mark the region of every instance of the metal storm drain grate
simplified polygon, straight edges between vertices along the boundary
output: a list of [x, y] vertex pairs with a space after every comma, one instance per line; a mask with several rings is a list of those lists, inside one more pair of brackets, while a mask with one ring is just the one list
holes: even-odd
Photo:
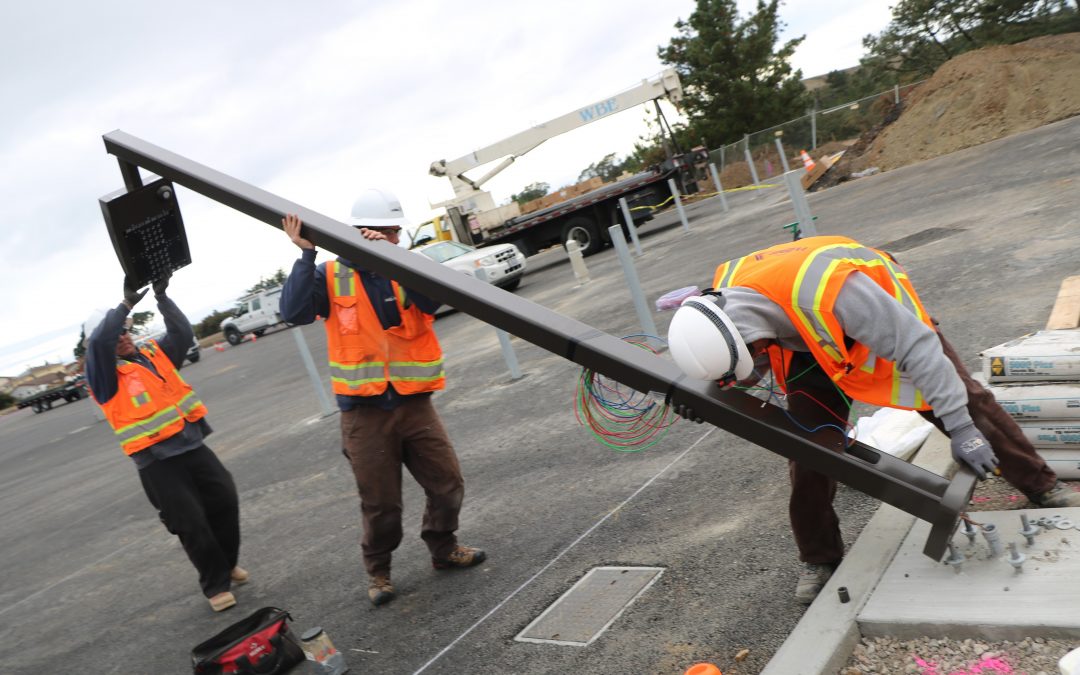
[[580, 580], [514, 638], [518, 641], [578, 646], [586, 646], [602, 634], [629, 605], [655, 582], [663, 572], [663, 568], [653, 567], [599, 567], [591, 570]]

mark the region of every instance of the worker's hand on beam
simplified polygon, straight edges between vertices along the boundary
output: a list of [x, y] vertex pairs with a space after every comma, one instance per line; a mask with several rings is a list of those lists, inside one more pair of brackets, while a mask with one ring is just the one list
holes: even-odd
[[124, 283], [124, 303], [128, 308], [130, 310], [144, 297], [149, 290], [149, 287], [142, 290], [136, 289], [130, 279], [125, 274]]
[[165, 296], [171, 277], [171, 272], [167, 272], [163, 277], [155, 281], [152, 286], [155, 296], [160, 298]]
[[371, 241], [384, 240], [388, 239], [385, 233], [379, 230], [360, 227], [359, 230], [362, 236], [366, 239]]
[[987, 472], [995, 472], [998, 461], [988, 441], [972, 422], [949, 433], [950, 437], [952, 454], [956, 461], [971, 468], [979, 480], [985, 480]]
[[282, 220], [283, 229], [295, 245], [302, 249], [314, 249], [315, 245], [310, 241], [302, 237], [301, 232], [302, 222], [298, 216], [294, 214], [287, 214]]

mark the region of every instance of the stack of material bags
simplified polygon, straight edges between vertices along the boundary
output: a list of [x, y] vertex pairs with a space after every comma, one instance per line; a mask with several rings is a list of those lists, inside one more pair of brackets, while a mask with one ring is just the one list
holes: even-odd
[[1040, 331], [986, 350], [981, 353], [984, 382], [1004, 409], [1016, 420], [1022, 431], [1053, 470], [1063, 479], [1080, 479], [1080, 329]]

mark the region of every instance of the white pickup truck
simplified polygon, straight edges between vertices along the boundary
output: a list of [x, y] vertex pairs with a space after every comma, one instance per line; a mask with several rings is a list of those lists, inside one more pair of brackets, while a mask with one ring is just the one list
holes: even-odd
[[233, 316], [221, 322], [221, 329], [230, 345], [236, 345], [243, 341], [245, 335], [250, 333], [261, 337], [266, 329], [284, 323], [278, 307], [283, 287], [276, 287], [252, 294], [240, 299], [238, 306]]

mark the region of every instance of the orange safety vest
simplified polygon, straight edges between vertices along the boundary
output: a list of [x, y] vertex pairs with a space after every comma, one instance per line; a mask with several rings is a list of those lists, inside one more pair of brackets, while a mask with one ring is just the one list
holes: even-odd
[[434, 317], [406, 301], [404, 290], [395, 282], [391, 282], [401, 321], [400, 325], [384, 330], [356, 271], [336, 261], [329, 261], [325, 267], [330, 309], [325, 325], [328, 341], [328, 356], [334, 394], [354, 396], [376, 396], [386, 391], [389, 382], [398, 393], [405, 395], [435, 391], [445, 387], [445, 375], [441, 348], [433, 328]]
[[[876, 356], [866, 346], [856, 342], [847, 348], [846, 337], [833, 312], [836, 297], [848, 275], [856, 271], [865, 274], [930, 328], [935, 329], [903, 268], [887, 254], [844, 237], [818, 236], [774, 246], [722, 264], [716, 269], [714, 288], [745, 287], [757, 291], [782, 307], [822, 369], [850, 397], [874, 405], [920, 410], [930, 410], [922, 395], [892, 362]], [[784, 380], [792, 354], [774, 344], [769, 347], [771, 367], [779, 386], [786, 391]]]
[[194, 422], [207, 415], [207, 409], [180, 375], [173, 363], [153, 339], [138, 351], [154, 365], [157, 375], [146, 367], [126, 360], [117, 360], [118, 387], [116, 394], [106, 402], [99, 404], [118, 438], [122, 449], [128, 456], [182, 432], [185, 421]]

